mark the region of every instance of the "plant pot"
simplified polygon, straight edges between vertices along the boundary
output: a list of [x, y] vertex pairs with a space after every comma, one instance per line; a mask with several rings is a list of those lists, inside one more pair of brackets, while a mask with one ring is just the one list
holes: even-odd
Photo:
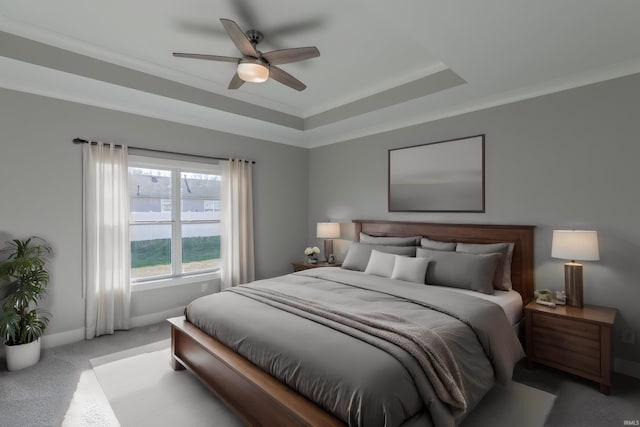
[[41, 349], [41, 341], [39, 339], [30, 343], [10, 346], [5, 344], [7, 367], [9, 371], [16, 371], [36, 364], [39, 362]]

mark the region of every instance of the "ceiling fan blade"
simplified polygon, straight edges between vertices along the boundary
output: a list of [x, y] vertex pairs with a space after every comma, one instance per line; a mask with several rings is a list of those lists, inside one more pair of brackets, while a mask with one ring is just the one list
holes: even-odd
[[308, 19], [294, 23], [287, 24], [275, 27], [269, 27], [264, 29], [265, 34], [269, 34], [269, 38], [290, 35], [302, 32], [308, 32], [317, 29], [322, 28], [326, 19], [323, 15], [317, 17]]
[[180, 31], [189, 33], [200, 36], [204, 36], [223, 37], [228, 38], [227, 32], [222, 29], [212, 26], [211, 22], [206, 23], [193, 21], [183, 20], [177, 20], [175, 25]]
[[195, 59], [199, 59], [215, 61], [238, 63], [240, 60], [240, 58], [231, 57], [214, 55], [202, 54], [182, 53], [174, 52], [172, 56], [179, 57]]
[[244, 83], [244, 82], [239, 76], [236, 71], [233, 77], [229, 84], [228, 89], [237, 89], [241, 87]]
[[271, 64], [269, 74], [271, 78], [287, 86], [299, 91], [306, 89], [306, 85], [288, 73], [281, 69]]
[[232, 3], [235, 10], [242, 22], [247, 25], [251, 28], [259, 28], [260, 26], [257, 21], [256, 16], [252, 9], [251, 5], [245, 0], [233, 0]]
[[240, 27], [234, 22], [234, 21], [222, 18], [220, 19], [227, 33], [233, 42], [243, 55], [247, 56], [258, 57], [258, 54], [254, 47]]
[[320, 56], [319, 50], [315, 47], [303, 47], [299, 48], [296, 48], [277, 50], [269, 52], [263, 54], [262, 57], [267, 60], [270, 64], [275, 65], [290, 63], [304, 60]]

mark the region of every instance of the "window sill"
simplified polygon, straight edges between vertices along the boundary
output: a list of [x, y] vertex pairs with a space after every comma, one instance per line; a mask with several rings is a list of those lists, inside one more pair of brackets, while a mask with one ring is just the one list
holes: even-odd
[[183, 277], [167, 278], [142, 282], [131, 282], [131, 293], [137, 292], [153, 290], [171, 287], [186, 285], [205, 282], [213, 280], [219, 280], [221, 277], [220, 271], [217, 271], [208, 273], [192, 275]]

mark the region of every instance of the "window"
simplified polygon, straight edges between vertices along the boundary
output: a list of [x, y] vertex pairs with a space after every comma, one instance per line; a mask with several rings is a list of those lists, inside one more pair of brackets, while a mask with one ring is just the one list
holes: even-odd
[[131, 278], [133, 282], [139, 282], [215, 271], [219, 269], [220, 257], [220, 177], [218, 165], [194, 163], [134, 156], [129, 156], [129, 176], [130, 212]]

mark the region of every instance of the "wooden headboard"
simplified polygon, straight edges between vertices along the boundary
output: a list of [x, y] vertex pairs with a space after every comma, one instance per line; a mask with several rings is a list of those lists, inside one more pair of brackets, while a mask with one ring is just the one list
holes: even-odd
[[372, 220], [353, 220], [355, 227], [354, 241], [359, 241], [359, 233], [362, 232], [374, 236], [423, 236], [435, 240], [452, 242], [488, 243], [511, 242], [515, 243], [512, 263], [512, 279], [513, 289], [520, 293], [525, 305], [534, 299], [533, 263], [533, 233], [535, 226], [511, 225], [465, 224], [408, 222]]

